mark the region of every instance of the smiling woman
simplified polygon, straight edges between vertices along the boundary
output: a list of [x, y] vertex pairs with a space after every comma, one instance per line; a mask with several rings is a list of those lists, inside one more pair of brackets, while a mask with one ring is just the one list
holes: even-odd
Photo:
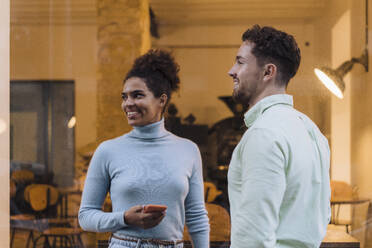
[[163, 93], [159, 98], [155, 97], [153, 93], [148, 89], [144, 80], [138, 77], [131, 77], [125, 82], [122, 94], [122, 100], [123, 98], [122, 107], [123, 111], [127, 114], [128, 123], [132, 126], [142, 126], [150, 124], [156, 122], [160, 121], [162, 116], [162, 112], [167, 102], [168, 97]]
[[[199, 149], [195, 144], [188, 140], [176, 136], [165, 129], [163, 115], [172, 93], [179, 88], [178, 66], [170, 54], [160, 50], [152, 50], [136, 59], [132, 69], [128, 73], [125, 79], [122, 94], [122, 107], [133, 130], [127, 134], [104, 142], [98, 147], [90, 163], [85, 184], [79, 215], [80, 224], [85, 230], [100, 232], [113, 232], [109, 248], [144, 247], [140, 244], [150, 248], [165, 247], [183, 248], [183, 237], [184, 223], [187, 226], [195, 247], [209, 247], [209, 227], [207, 214], [204, 203], [202, 167]], [[102, 204], [109, 190], [112, 203], [112, 213], [106, 213], [101, 210]], [[145, 211], [147, 205], [163, 205], [159, 211], [149, 212]]]
[[148, 53], [136, 59], [132, 69], [128, 73], [124, 81], [124, 85], [122, 95], [122, 110], [127, 114], [128, 123], [132, 126], [143, 126], [160, 121], [167, 105], [171, 97], [171, 93], [178, 89], [180, 81], [178, 75], [179, 67], [170, 54], [161, 50], [150, 50]]

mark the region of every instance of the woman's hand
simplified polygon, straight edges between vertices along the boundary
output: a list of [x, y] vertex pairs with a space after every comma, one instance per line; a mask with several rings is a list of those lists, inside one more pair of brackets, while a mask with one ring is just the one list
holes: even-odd
[[145, 229], [151, 228], [154, 227], [160, 223], [165, 216], [165, 211], [163, 212], [158, 212], [144, 213], [143, 208], [142, 206], [138, 205], [132, 207], [124, 213], [124, 220], [126, 224], [139, 227]]

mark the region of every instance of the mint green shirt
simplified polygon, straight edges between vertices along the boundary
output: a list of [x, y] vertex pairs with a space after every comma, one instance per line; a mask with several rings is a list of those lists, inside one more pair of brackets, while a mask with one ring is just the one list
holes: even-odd
[[330, 153], [327, 140], [321, 133], [315, 124], [305, 115], [294, 109], [291, 95], [279, 94], [266, 97], [253, 106], [244, 116], [245, 123], [248, 128], [233, 153], [228, 173], [228, 186], [231, 214], [231, 248], [257, 248], [261, 247], [280, 248], [289, 247], [293, 248], [310, 247], [318, 248], [326, 233], [327, 225], [330, 219], [330, 184], [329, 177]]

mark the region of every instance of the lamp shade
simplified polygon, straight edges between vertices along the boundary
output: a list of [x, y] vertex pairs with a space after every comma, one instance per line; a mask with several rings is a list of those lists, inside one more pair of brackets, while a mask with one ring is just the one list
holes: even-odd
[[325, 67], [321, 68], [322, 69], [315, 68], [314, 71], [316, 75], [324, 85], [327, 88], [336, 96], [341, 99], [343, 98], [343, 93], [345, 88], [345, 84], [342, 78], [333, 70], [329, 68]]
[[362, 64], [366, 72], [368, 72], [368, 51], [364, 50], [363, 54], [358, 58], [354, 58], [341, 64], [336, 70], [331, 69], [327, 67], [323, 67], [319, 69], [315, 67], [314, 71], [317, 76], [324, 85], [335, 95], [339, 98], [343, 99], [343, 93], [345, 89], [345, 84], [342, 78], [352, 69], [354, 64], [357, 63]]

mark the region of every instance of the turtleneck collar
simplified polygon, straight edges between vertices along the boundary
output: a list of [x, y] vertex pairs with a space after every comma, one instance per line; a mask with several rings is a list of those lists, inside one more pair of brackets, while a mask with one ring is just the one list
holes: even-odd
[[245, 124], [248, 128], [253, 125], [254, 122], [261, 116], [263, 112], [274, 105], [278, 104], [282, 104], [286, 105], [293, 106], [293, 98], [291, 95], [283, 94], [277, 94], [269, 96], [268, 96], [262, 99], [258, 102], [244, 114], [244, 120]]
[[143, 139], [152, 139], [161, 138], [166, 136], [170, 133], [165, 129], [164, 124], [164, 119], [163, 117], [160, 121], [143, 126], [137, 126], [133, 127], [133, 130], [127, 134], [131, 137]]

